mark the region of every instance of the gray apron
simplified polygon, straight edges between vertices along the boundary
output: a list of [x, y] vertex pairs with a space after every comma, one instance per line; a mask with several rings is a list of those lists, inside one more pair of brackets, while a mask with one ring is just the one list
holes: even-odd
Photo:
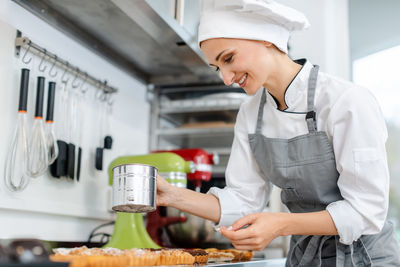
[[[259, 108], [255, 134], [249, 134], [249, 142], [255, 158], [259, 167], [272, 184], [282, 189], [281, 196], [282, 201], [292, 213], [312, 212], [325, 210], [328, 204], [343, 199], [337, 185], [339, 174], [336, 168], [335, 157], [333, 148], [325, 132], [317, 131], [316, 120], [314, 109], [314, 97], [319, 66], [314, 66], [310, 73], [308, 89], [308, 111], [306, 115], [306, 121], [309, 133], [289, 139], [269, 138], [262, 135], [261, 131], [264, 106], [266, 99], [266, 93], [264, 88]], [[292, 235], [290, 245], [286, 266], [302, 266], [306, 267], [321, 266], [400, 266], [399, 247], [392, 224], [386, 222], [380, 234], [362, 236], [350, 245], [345, 245], [339, 242], [339, 236], [310, 236]]]

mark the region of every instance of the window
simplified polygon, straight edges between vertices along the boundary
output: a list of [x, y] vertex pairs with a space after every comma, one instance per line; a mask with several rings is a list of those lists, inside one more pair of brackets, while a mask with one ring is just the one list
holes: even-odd
[[390, 193], [390, 199], [388, 219], [392, 221], [396, 224], [397, 234], [400, 240], [400, 67], [398, 66], [400, 58], [400, 46], [396, 46], [361, 58], [353, 61], [353, 81], [358, 84], [368, 88], [374, 93], [379, 103], [384, 114], [388, 130], [388, 139], [386, 145], [388, 158], [389, 170], [391, 178]]

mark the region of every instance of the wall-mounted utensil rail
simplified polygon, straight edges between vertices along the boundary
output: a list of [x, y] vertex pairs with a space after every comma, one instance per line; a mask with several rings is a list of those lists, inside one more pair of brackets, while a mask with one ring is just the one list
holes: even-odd
[[28, 54], [30, 53], [42, 58], [39, 67], [41, 71], [45, 71], [48, 66], [46, 66], [42, 63], [45, 61], [49, 62], [51, 65], [49, 72], [50, 76], [55, 77], [57, 74], [56, 68], [59, 68], [65, 71], [63, 75], [64, 76], [66, 71], [67, 72], [74, 76], [72, 84], [73, 88], [79, 78], [81, 80], [92, 85], [96, 88], [102, 89], [106, 93], [116, 93], [117, 89], [111, 86], [107, 85], [107, 81], [102, 81], [90, 75], [86, 72], [81, 70], [77, 67], [71, 64], [67, 61], [50, 52], [46, 49], [40, 46], [33, 42], [27, 37], [22, 37], [20, 32], [18, 30], [17, 35], [15, 42], [16, 50], [16, 55], [20, 57], [21, 48], [25, 49], [25, 53], [23, 54], [22, 61], [28, 65], [31, 59]]

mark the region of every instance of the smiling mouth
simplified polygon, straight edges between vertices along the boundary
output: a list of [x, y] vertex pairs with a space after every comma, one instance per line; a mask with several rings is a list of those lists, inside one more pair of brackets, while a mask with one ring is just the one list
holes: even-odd
[[247, 73], [244, 75], [243, 76], [238, 82], [239, 86], [243, 86], [244, 85], [248, 75]]

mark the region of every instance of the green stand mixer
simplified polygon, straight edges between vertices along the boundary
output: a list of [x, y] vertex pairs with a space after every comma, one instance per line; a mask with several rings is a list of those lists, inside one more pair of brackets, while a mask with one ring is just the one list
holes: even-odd
[[193, 162], [184, 160], [178, 155], [170, 152], [131, 156], [122, 156], [117, 158], [111, 162], [108, 169], [109, 185], [113, 186], [113, 210], [117, 210], [117, 215], [113, 234], [110, 241], [103, 247], [111, 247], [120, 249], [141, 248], [159, 248], [160, 246], [154, 242], [148, 233], [144, 225], [142, 212], [149, 212], [155, 210], [156, 181], [157, 172], [169, 182], [177, 186], [186, 187], [186, 173], [192, 173], [194, 167]]

